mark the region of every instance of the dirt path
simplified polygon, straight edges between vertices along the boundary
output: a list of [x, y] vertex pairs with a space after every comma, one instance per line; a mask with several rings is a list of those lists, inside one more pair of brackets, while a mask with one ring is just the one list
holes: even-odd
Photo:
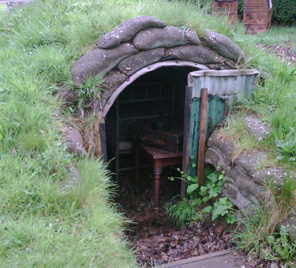
[[[120, 205], [121, 211], [134, 223], [129, 225], [126, 234], [128, 239], [137, 251], [138, 262], [141, 267], [149, 267], [157, 265], [162, 265], [171, 262], [186, 259], [224, 250], [233, 248], [234, 244], [232, 243], [233, 231], [236, 227], [235, 225], [229, 225], [221, 221], [212, 222], [209, 218], [202, 222], [196, 222], [185, 227], [177, 227], [173, 225], [169, 216], [164, 208], [165, 203], [178, 193], [180, 184], [173, 182], [169, 182], [163, 178], [161, 188], [162, 189], [159, 209], [154, 209], [151, 202], [153, 194], [152, 189], [152, 178], [148, 179], [142, 183], [142, 193], [136, 194], [132, 185], [125, 179], [126, 185], [122, 188], [120, 196], [118, 196], [117, 201]], [[243, 264], [239, 268], [243, 267], [247, 268], [256, 267], [269, 267], [260, 261], [250, 259], [248, 260], [242, 255], [237, 253], [237, 257], [239, 264]]]

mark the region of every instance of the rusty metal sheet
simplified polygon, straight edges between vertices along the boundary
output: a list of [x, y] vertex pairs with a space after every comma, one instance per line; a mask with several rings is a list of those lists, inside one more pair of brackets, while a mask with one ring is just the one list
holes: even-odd
[[[189, 163], [187, 171], [189, 175], [194, 176], [196, 175], [196, 170], [197, 156], [199, 145], [199, 126], [200, 104], [200, 98], [194, 98], [191, 105], [191, 111], [189, 139], [190, 148], [188, 156], [189, 156]], [[207, 133], [206, 137], [208, 138], [214, 129], [224, 118], [226, 107], [226, 101], [218, 97], [211, 97], [208, 99], [207, 112]]]
[[[224, 71], [207, 70], [192, 72], [188, 75], [188, 87], [192, 87], [191, 96], [186, 95], [186, 103], [191, 103], [190, 111], [185, 112], [185, 117], [190, 117], [189, 123], [189, 135], [183, 134], [188, 139], [183, 142], [185, 144], [189, 143], [188, 150], [184, 152], [184, 157], [189, 158], [189, 163], [184, 171], [192, 176], [196, 176], [196, 170], [197, 156], [199, 144], [199, 131], [200, 109], [200, 104], [201, 88], [208, 88], [207, 123], [207, 138], [209, 137], [215, 127], [223, 120], [227, 113], [228, 107], [235, 99], [240, 100], [251, 97], [256, 77], [259, 71], [250, 69], [252, 70], [222, 70]], [[192, 98], [189, 101], [188, 98]]]
[[258, 71], [253, 69], [249, 69], [245, 70], [223, 70], [219, 71], [213, 70], [205, 70], [193, 72], [189, 73], [188, 82], [189, 86], [193, 86], [193, 98], [200, 98], [201, 88], [208, 88], [208, 94], [214, 96], [222, 98], [227, 99], [231, 96], [239, 100], [250, 97], [255, 81]]

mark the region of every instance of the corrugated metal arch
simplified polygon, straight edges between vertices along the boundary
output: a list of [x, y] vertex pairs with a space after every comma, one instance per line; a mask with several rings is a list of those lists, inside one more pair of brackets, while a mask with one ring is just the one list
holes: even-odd
[[209, 70], [209, 68], [204, 65], [192, 62], [186, 61], [167, 61], [163, 62], [158, 62], [141, 69], [129, 77], [130, 78], [123, 83], [115, 90], [113, 92], [102, 109], [102, 117], [105, 118], [107, 114], [121, 92], [128, 86], [140, 77], [149, 72], [151, 72], [160, 68], [165, 67], [193, 67], [200, 70]]

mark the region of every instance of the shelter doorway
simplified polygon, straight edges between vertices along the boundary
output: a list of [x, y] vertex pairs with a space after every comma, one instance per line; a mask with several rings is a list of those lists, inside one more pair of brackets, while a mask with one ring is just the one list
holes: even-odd
[[[190, 72], [200, 70], [195, 67], [175, 67], [163, 67], [147, 73], [141, 76], [122, 91], [113, 104], [105, 118], [106, 130], [107, 152], [107, 157], [108, 161], [112, 160], [110, 166], [111, 169], [116, 175], [117, 182], [121, 183], [122, 173], [129, 171], [134, 172], [134, 152], [133, 135], [131, 129], [131, 125], [144, 122], [152, 125], [154, 121], [161, 117], [166, 119], [170, 125], [176, 126], [183, 131], [185, 98], [185, 92], [187, 84], [187, 77]], [[142, 162], [141, 167], [148, 167], [153, 171], [151, 163]], [[182, 149], [183, 138], [180, 138], [181, 142], [178, 146]]]

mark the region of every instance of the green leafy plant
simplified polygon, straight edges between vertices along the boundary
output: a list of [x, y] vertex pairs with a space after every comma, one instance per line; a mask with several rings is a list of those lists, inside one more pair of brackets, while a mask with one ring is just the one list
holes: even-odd
[[4, 139], [3, 138], [3, 136], [1, 132], [1, 131], [3, 128], [1, 124], [0, 127], [0, 140]]
[[186, 198], [183, 198], [182, 200], [174, 204], [170, 203], [166, 203], [166, 208], [174, 223], [179, 226], [182, 226], [189, 222], [192, 222], [198, 220], [202, 220], [203, 218], [202, 212], [200, 213], [197, 212], [200, 208], [202, 204], [201, 199], [197, 199], [190, 200]]
[[273, 235], [268, 236], [267, 240], [270, 247], [270, 249], [267, 249], [263, 250], [262, 255], [263, 258], [269, 260], [275, 261], [276, 260], [284, 260], [286, 264], [286, 265], [290, 265], [292, 268], [293, 266], [292, 265], [296, 265], [296, 241], [291, 241], [289, 238], [289, 233], [287, 227], [282, 225], [280, 230], [279, 237], [277, 237]]
[[[275, 138], [275, 143], [278, 149], [283, 155], [294, 156], [296, 155], [296, 136], [295, 129], [293, 128], [291, 128], [287, 135], [281, 140], [277, 138]], [[291, 158], [290, 160], [292, 160]]]
[[219, 216], [224, 217], [225, 217], [226, 222], [231, 224], [235, 222], [236, 220], [235, 216], [232, 212], [233, 208], [233, 204], [226, 198], [228, 197], [220, 198], [220, 199], [214, 203], [214, 206], [212, 212], [212, 220], [216, 220]]
[[[213, 221], [219, 218], [223, 218], [229, 224], [235, 223], [236, 219], [233, 213], [233, 204], [225, 197], [217, 199], [222, 192], [222, 187], [225, 182], [224, 173], [219, 174], [219, 173], [208, 168], [204, 171], [206, 175], [203, 186], [199, 187], [197, 176], [192, 176], [188, 175], [183, 171], [177, 168], [181, 175], [180, 179], [188, 183], [187, 192], [187, 197], [176, 203], [175, 204], [167, 203], [166, 207], [169, 214], [177, 225], [181, 225], [198, 220], [204, 220], [209, 215]], [[171, 176], [170, 180], [174, 180], [175, 178]]]
[[295, 240], [293, 243], [288, 237], [288, 231], [286, 227], [281, 227], [280, 236], [275, 233], [276, 228], [281, 224], [282, 220], [288, 218], [291, 214], [296, 203], [295, 198], [296, 182], [294, 178], [286, 175], [283, 179], [282, 185], [277, 187], [272, 179], [269, 180], [266, 186], [266, 192], [263, 194], [261, 203], [256, 205], [250, 212], [241, 215], [238, 220], [239, 224], [234, 239], [239, 249], [253, 255], [255, 257], [273, 260], [293, 260], [288, 256], [296, 255], [292, 249], [295, 245]]

